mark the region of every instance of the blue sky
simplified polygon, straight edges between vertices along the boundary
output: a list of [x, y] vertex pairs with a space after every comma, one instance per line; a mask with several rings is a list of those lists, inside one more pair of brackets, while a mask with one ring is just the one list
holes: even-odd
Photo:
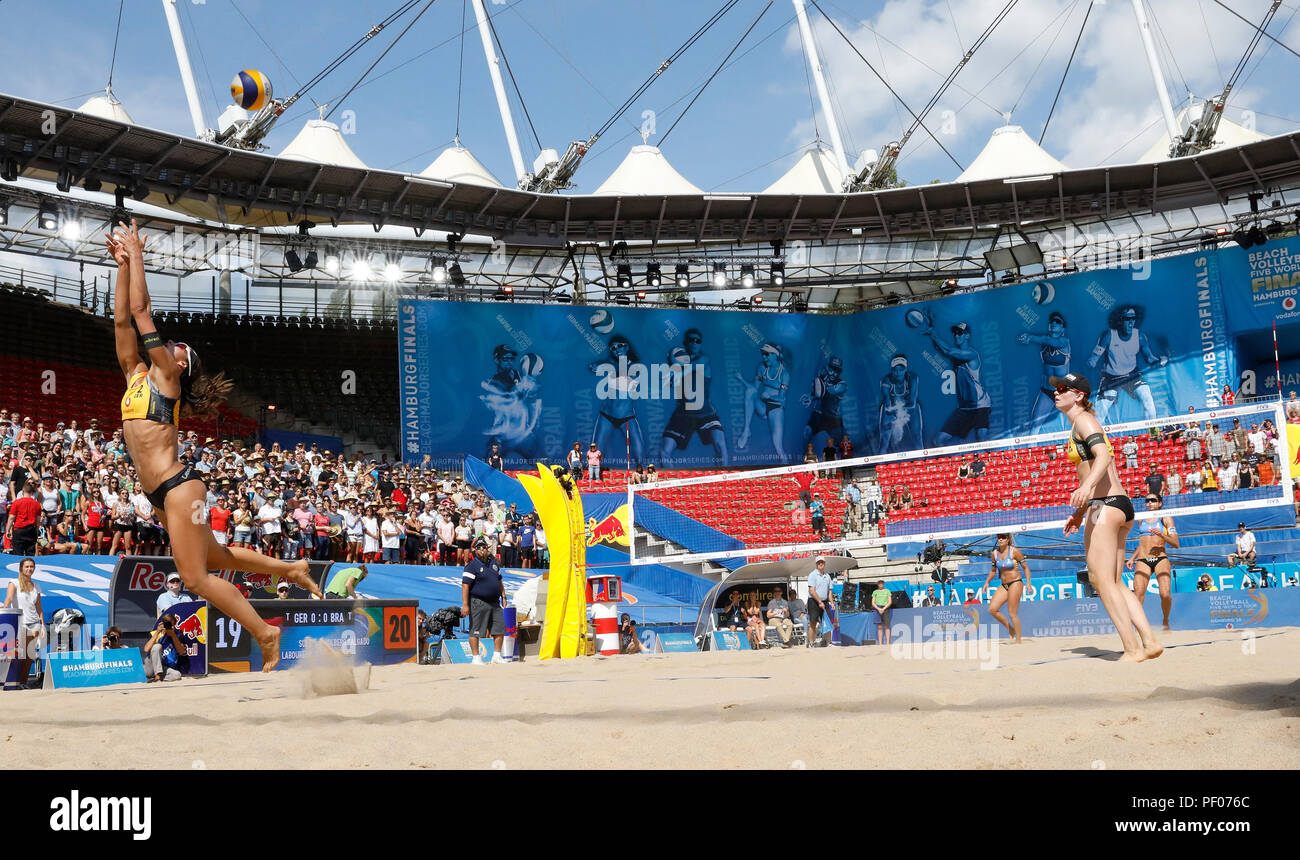
[[[489, 0], [488, 5], [543, 145], [563, 151], [569, 141], [586, 137], [715, 10], [721, 0]], [[419, 172], [455, 134], [462, 7], [466, 7], [460, 138], [498, 178], [510, 184], [513, 173], [472, 14], [464, 0], [438, 0], [340, 109], [356, 111], [356, 129], [348, 144], [370, 166]], [[806, 71], [789, 0], [775, 0], [749, 38], [662, 146], [677, 171], [705, 190], [759, 190], [778, 178], [816, 134]], [[259, 68], [273, 79], [277, 95], [288, 95], [399, 4], [398, 0], [321, 0], [312, 3], [263, 0], [181, 0], [181, 15], [208, 125], [228, 102], [228, 82], [239, 68]], [[1086, 9], [1088, 0], [1032, 0], [1020, 4], [974, 59], [936, 110], [932, 126], [959, 162], [969, 165], [1006, 111], [1037, 140]], [[1097, 3], [1043, 145], [1071, 168], [1133, 160], [1161, 134], [1154, 91], [1128, 0]], [[119, 4], [113, 0], [2, 0], [0, 9], [6, 60], [0, 67], [0, 91], [74, 107], [107, 82]], [[818, 0], [914, 108], [924, 103], [959, 57], [1004, 5], [1004, 0]], [[160, 0], [127, 0], [113, 80], [115, 92], [139, 124], [191, 133], [186, 106]], [[1173, 101], [1216, 93], [1242, 52], [1251, 31], [1210, 0], [1151, 0]], [[657, 144], [691, 96], [762, 9], [767, 0], [744, 0], [656, 83], [595, 148], [578, 173], [579, 191], [594, 190], [636, 142], [644, 111], [655, 111]], [[880, 83], [809, 4], [850, 153], [898, 138], [905, 115]], [[1228, 117], [1270, 134], [1293, 129], [1300, 112], [1294, 82], [1300, 59], [1265, 41], [1230, 103]], [[912, 183], [954, 178], [959, 169], [921, 132], [905, 152], [898, 172]], [[342, 96], [410, 18], [410, 13], [309, 93], [320, 103]], [[315, 112], [306, 97], [292, 108], [267, 141], [272, 151], [280, 150]], [[1300, 5], [1284, 4], [1269, 32], [1300, 50]], [[538, 149], [516, 100], [515, 117], [528, 165]], [[1261, 19], [1268, 0], [1227, 0], [1252, 21]]]

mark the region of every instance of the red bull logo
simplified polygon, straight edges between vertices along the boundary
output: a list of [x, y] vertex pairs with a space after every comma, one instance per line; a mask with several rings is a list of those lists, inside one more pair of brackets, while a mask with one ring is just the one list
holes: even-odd
[[206, 644], [204, 620], [203, 616], [206, 614], [206, 608], [202, 608], [176, 625], [177, 632], [186, 634], [201, 643]]
[[623, 505], [597, 523], [594, 519], [589, 520], [587, 532], [587, 546], [591, 547], [600, 544], [615, 546], [629, 547], [631, 542], [630, 531], [627, 518], [627, 505]]

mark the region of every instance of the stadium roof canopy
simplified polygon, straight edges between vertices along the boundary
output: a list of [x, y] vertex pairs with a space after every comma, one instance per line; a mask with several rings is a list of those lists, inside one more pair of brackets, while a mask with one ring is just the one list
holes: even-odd
[[909, 237], [932, 240], [1020, 229], [1028, 225], [1126, 217], [1223, 202], [1250, 192], [1300, 185], [1300, 132], [1163, 162], [1067, 170], [1023, 181], [995, 178], [908, 187], [869, 193], [798, 193], [746, 194], [672, 193], [675, 189], [606, 195], [540, 194], [359, 167], [342, 166], [237, 150], [168, 132], [135, 126], [50, 105], [0, 94], [0, 161], [11, 160], [25, 177], [79, 183], [88, 177], [148, 193], [147, 202], [220, 223], [258, 227], [294, 224], [301, 220], [400, 227], [490, 236], [517, 248], [538, 250], [617, 241], [648, 244], [739, 245], [777, 240], [856, 243]]
[[308, 121], [296, 136], [280, 153], [280, 158], [292, 158], [316, 163], [356, 168], [365, 170], [366, 166], [345, 141], [338, 125], [323, 119], [314, 119]]
[[452, 182], [501, 188], [502, 184], [491, 173], [467, 148], [456, 145], [447, 148], [426, 168], [419, 175], [426, 178]]
[[1029, 137], [1020, 126], [1007, 125], [995, 129], [986, 145], [972, 163], [958, 177], [957, 182], [971, 182], [990, 179], [1002, 179], [1035, 176], [1050, 176], [1067, 170], [1066, 166], [1050, 155]]
[[702, 191], [683, 177], [667, 160], [658, 147], [643, 144], [632, 147], [628, 155], [602, 184], [591, 193], [598, 195], [655, 196], [670, 195], [700, 195]]

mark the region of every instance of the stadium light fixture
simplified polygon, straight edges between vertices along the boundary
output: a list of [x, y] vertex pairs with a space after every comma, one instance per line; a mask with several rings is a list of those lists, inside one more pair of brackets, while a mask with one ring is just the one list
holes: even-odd
[[328, 274], [334, 276], [338, 275], [340, 268], [340, 261], [337, 254], [327, 253], [325, 260], [325, 268]]
[[285, 263], [291, 273], [296, 273], [304, 267], [303, 262], [295, 249], [289, 249], [285, 254]]
[[16, 159], [8, 158], [0, 162], [0, 179], [9, 182], [15, 182], [19, 173], [18, 163]]
[[362, 282], [370, 280], [373, 273], [370, 265], [368, 261], [364, 259], [359, 259], [353, 262], [351, 273], [352, 280]]
[[646, 299], [647, 295], [646, 290], [641, 290], [637, 292], [636, 297], [638, 301], [642, 301]]
[[617, 265], [616, 272], [616, 282], [619, 289], [626, 289], [632, 287], [632, 272], [630, 264], [622, 263]]
[[56, 210], [47, 205], [42, 205], [39, 210], [38, 217], [38, 226], [43, 230], [50, 231], [54, 231], [58, 229], [60, 219]]
[[770, 279], [773, 286], [779, 287], [783, 286], [785, 278], [785, 264], [782, 262], [773, 262], [770, 267]]
[[309, 269], [314, 269], [317, 267], [319, 260], [317, 253], [314, 249], [310, 249], [304, 259], [304, 266]]
[[102, 181], [96, 176], [92, 174], [85, 177], [83, 181], [83, 187], [85, 191], [92, 193], [99, 193], [102, 189]]
[[763, 304], [764, 300], [763, 295], [755, 295], [752, 300], [754, 305], [759, 305]]
[[435, 283], [442, 284], [447, 281], [448, 275], [445, 258], [441, 257], [432, 257], [432, 278]]
[[395, 282], [401, 279], [402, 273], [400, 266], [393, 262], [389, 262], [385, 267], [384, 272], [384, 279], [391, 283]]
[[83, 231], [81, 221], [76, 218], [68, 218], [62, 225], [60, 231], [60, 235], [66, 240], [74, 242], [79, 241], [83, 235]]
[[652, 287], [658, 287], [662, 285], [661, 264], [657, 263], [649, 263], [646, 269], [646, 284]]
[[9, 204], [5, 203], [0, 205], [0, 226], [8, 225], [9, 208]]
[[690, 306], [690, 300], [685, 296], [679, 296], [674, 300], [674, 304], [678, 307], [681, 307], [685, 308]]
[[749, 299], [742, 298], [735, 301], [735, 305], [738, 309], [747, 310], [751, 307], [751, 303]]
[[728, 278], [726, 272], [726, 263], [715, 263], [713, 267], [713, 286], [720, 289], [726, 287], [728, 283]]
[[689, 265], [684, 263], [675, 265], [675, 282], [677, 287], [684, 289], [688, 287], [690, 282]]
[[624, 294], [620, 294], [615, 296], [614, 300], [616, 304], [625, 306], [631, 304], [631, 299], [628, 295]]
[[741, 269], [741, 283], [744, 288], [752, 288], [755, 284], [755, 266], [752, 264], [742, 264]]
[[461, 267], [458, 263], [453, 263], [448, 269], [448, 273], [454, 286], [459, 287], [464, 287], [467, 282]]
[[792, 302], [791, 307], [793, 312], [798, 313], [805, 313], [808, 309], [807, 301], [801, 297], [796, 297]]
[[1251, 227], [1248, 233], [1251, 240], [1254, 245], [1263, 245], [1267, 243], [1269, 236], [1258, 223]]

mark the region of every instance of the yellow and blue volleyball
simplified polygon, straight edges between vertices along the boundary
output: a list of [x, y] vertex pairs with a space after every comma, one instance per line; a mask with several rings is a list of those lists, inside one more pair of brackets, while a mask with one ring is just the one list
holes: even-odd
[[271, 81], [262, 72], [255, 70], [242, 70], [236, 74], [231, 83], [231, 94], [234, 101], [241, 108], [252, 111], [260, 110], [268, 104], [272, 98], [272, 88]]

